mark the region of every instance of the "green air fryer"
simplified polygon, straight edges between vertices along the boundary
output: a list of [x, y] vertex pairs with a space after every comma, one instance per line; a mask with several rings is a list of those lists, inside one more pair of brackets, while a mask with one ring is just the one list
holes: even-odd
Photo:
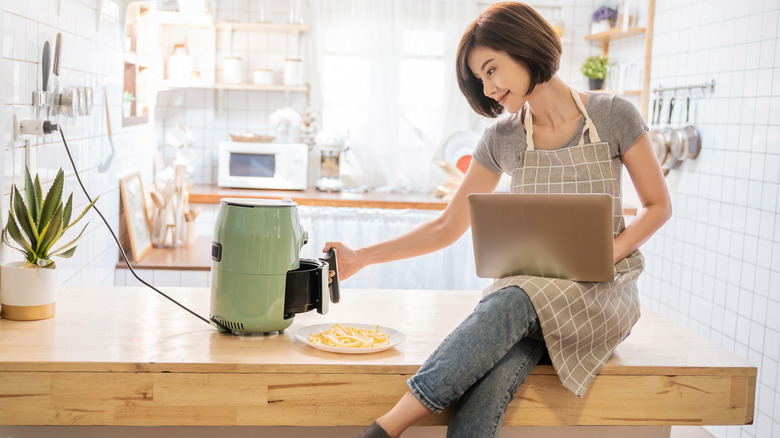
[[324, 259], [299, 259], [299, 251], [307, 241], [307, 233], [300, 224], [296, 203], [287, 198], [279, 200], [226, 198], [221, 199], [215, 225], [215, 236], [212, 246], [211, 322], [219, 329], [237, 334], [281, 332], [291, 325], [295, 314], [315, 309], [322, 314], [327, 313], [329, 301], [339, 302], [338, 275], [328, 284], [328, 270], [336, 271], [335, 254], [332, 249]]

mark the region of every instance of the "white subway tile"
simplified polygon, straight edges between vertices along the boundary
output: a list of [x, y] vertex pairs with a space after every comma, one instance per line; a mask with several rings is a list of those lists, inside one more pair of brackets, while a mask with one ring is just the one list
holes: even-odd
[[771, 212], [776, 210], [778, 206], [777, 202], [778, 194], [778, 184], [766, 181], [763, 188], [762, 195], [762, 209], [766, 210]]
[[774, 183], [780, 183], [780, 155], [767, 154], [765, 157], [764, 173], [767, 182]]

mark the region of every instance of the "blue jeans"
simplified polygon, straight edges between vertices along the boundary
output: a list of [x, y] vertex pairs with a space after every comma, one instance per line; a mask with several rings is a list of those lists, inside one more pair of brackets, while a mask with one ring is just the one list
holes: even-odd
[[417, 373], [408, 380], [409, 389], [421, 403], [435, 413], [440, 413], [448, 404], [453, 403], [447, 437], [497, 437], [507, 407], [521, 384], [546, 351], [536, 311], [524, 290], [518, 287], [512, 286], [490, 294], [481, 300], [474, 311], [445, 339], [426, 361]]

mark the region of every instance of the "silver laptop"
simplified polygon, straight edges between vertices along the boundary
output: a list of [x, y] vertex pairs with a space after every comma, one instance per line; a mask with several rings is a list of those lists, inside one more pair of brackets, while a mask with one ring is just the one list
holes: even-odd
[[500, 278], [513, 275], [526, 275], [559, 278], [580, 281], [613, 281], [615, 275], [613, 257], [612, 200], [609, 194], [523, 194], [493, 193], [489, 194], [470, 194], [469, 201], [472, 233], [477, 275], [486, 278]]

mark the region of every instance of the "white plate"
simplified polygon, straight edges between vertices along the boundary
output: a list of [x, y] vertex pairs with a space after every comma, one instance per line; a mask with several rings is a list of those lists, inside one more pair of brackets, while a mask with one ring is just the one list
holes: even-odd
[[[297, 330], [295, 335], [297, 339], [312, 347], [325, 351], [331, 352], [351, 354], [363, 354], [383, 351], [396, 346], [406, 340], [406, 336], [402, 333], [394, 329], [382, 326], [379, 327], [381, 333], [388, 335], [390, 343], [379, 347], [365, 348], [358, 348], [336, 347], [320, 344], [313, 344], [307, 339], [311, 333], [317, 334], [333, 327], [334, 323], [327, 323], [308, 326]], [[376, 329], [377, 325], [365, 324], [339, 323], [342, 327], [350, 326], [361, 329]]]
[[444, 160], [457, 165], [458, 160], [465, 155], [469, 155], [473, 153], [481, 136], [479, 133], [472, 131], [460, 131], [451, 135], [443, 144], [441, 150], [441, 156]]

